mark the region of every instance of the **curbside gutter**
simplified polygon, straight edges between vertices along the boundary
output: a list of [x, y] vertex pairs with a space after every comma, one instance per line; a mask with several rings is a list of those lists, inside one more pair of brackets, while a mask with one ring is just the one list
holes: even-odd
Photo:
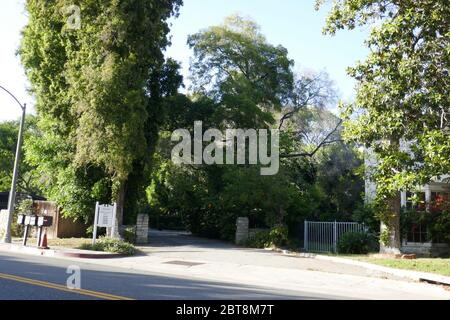
[[107, 252], [93, 251], [74, 249], [40, 249], [36, 247], [26, 247], [21, 245], [11, 244], [0, 244], [0, 251], [7, 251], [21, 253], [25, 254], [45, 256], [54, 257], [69, 257], [73, 258], [94, 259], [105, 259], [125, 257], [125, 255], [121, 254], [111, 253]]
[[403, 278], [409, 279], [420, 282], [428, 282], [443, 285], [450, 286], [450, 277], [440, 275], [431, 273], [408, 270], [399, 269], [382, 266], [360, 261], [344, 258], [328, 256], [311, 254], [312, 253], [302, 253], [297, 255], [298, 257], [307, 258], [311, 258], [315, 259], [328, 261], [362, 267], [371, 270], [387, 273]]

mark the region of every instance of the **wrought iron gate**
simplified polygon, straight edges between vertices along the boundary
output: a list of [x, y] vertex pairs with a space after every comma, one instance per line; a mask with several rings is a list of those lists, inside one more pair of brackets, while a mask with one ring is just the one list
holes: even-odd
[[359, 232], [363, 233], [368, 231], [366, 225], [354, 222], [320, 222], [304, 221], [304, 248], [306, 252], [337, 252], [337, 244], [342, 235], [348, 232]]

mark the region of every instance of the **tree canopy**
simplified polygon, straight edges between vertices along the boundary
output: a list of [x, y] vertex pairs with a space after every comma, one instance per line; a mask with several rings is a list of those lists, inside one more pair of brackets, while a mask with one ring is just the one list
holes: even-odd
[[281, 109], [292, 93], [293, 79], [292, 69], [293, 61], [288, 58], [286, 49], [280, 45], [276, 46], [270, 44], [260, 32], [259, 27], [254, 21], [244, 19], [236, 14], [227, 18], [222, 25], [211, 27], [196, 34], [189, 36], [188, 43], [194, 52], [194, 58], [190, 68], [193, 87], [193, 91], [204, 94], [219, 103], [218, 117], [223, 118], [223, 122], [235, 127], [246, 128], [257, 128], [272, 123], [271, 113], [266, 111]]
[[[172, 99], [164, 132], [158, 146], [157, 164], [152, 174], [152, 183], [147, 189], [147, 195], [153, 219], [160, 217], [178, 218], [192, 232], [205, 236], [233, 240], [236, 217], [248, 216], [253, 227], [275, 228], [279, 225], [287, 225], [289, 233], [293, 238], [297, 234], [304, 219], [351, 219], [354, 205], [361, 203], [362, 179], [353, 171], [361, 165], [360, 155], [350, 146], [345, 146], [342, 141], [339, 128], [340, 120], [326, 109], [336, 103], [336, 91], [333, 83], [325, 72], [293, 73], [294, 60], [289, 59], [286, 48], [271, 44], [260, 32], [259, 26], [253, 21], [237, 16], [231, 16], [221, 25], [210, 27], [188, 37], [188, 43], [194, 51], [191, 67], [191, 90], [188, 96], [180, 94]], [[170, 162], [170, 131], [179, 128], [186, 128], [192, 131], [195, 120], [202, 120], [204, 130], [211, 128], [277, 128], [281, 130], [280, 149], [286, 156], [281, 161], [279, 174], [272, 176], [260, 176], [258, 165], [195, 165], [177, 166]], [[339, 187], [332, 187], [338, 181]]]
[[[8, 121], [0, 123], [0, 191], [6, 192], [10, 190], [18, 136], [19, 125], [18, 121]], [[25, 161], [23, 156], [19, 165], [20, 166], [17, 191], [32, 194], [40, 194], [39, 177], [34, 167]], [[29, 114], [26, 119], [24, 131], [24, 137], [25, 143], [39, 132], [36, 125], [36, 118]], [[26, 149], [23, 146], [22, 149]]]
[[[117, 224], [132, 223], [136, 212], [146, 210], [156, 217], [177, 217], [192, 233], [232, 240], [236, 217], [249, 216], [253, 226], [284, 229], [293, 235], [297, 234], [304, 219], [351, 219], [355, 203], [361, 203], [362, 180], [355, 170], [361, 166], [361, 157], [351, 144], [344, 144], [341, 135], [341, 120], [326, 108], [335, 106], [337, 97], [335, 85], [325, 72], [293, 72], [294, 60], [289, 58], [287, 49], [280, 45], [273, 45], [266, 39], [255, 22], [235, 15], [227, 18], [223, 24], [202, 30], [187, 39], [194, 53], [190, 70], [191, 87], [186, 95], [177, 90], [183, 85], [178, 62], [163, 57], [163, 50], [169, 44], [167, 19], [177, 13], [181, 1], [147, 1], [129, 0], [107, 6], [106, 2], [80, 1], [81, 25], [79, 29], [69, 29], [60, 10], [66, 5], [65, 1], [57, 1], [57, 7], [38, 1], [29, 0], [26, 5], [31, 18], [25, 29], [20, 53], [37, 102], [38, 130], [25, 144], [27, 162], [39, 173], [41, 187], [47, 197], [57, 202], [67, 216], [92, 221], [94, 201], [115, 202], [127, 213]], [[171, 162], [171, 132], [181, 127], [193, 132], [194, 121], [203, 121], [203, 130], [236, 128], [279, 129], [282, 157], [279, 174], [272, 176], [260, 176], [260, 164], [220, 165], [188, 165], [180, 167]]]
[[[409, 1], [381, 0], [343, 0], [335, 2], [329, 14], [324, 32], [332, 35], [340, 29], [352, 29], [358, 26], [369, 24], [373, 26], [370, 36], [366, 43], [371, 52], [366, 60], [349, 69], [349, 74], [357, 80], [357, 92], [355, 102], [345, 106], [345, 135], [349, 141], [354, 141], [371, 149], [376, 155], [378, 162], [372, 178], [377, 184], [377, 202], [383, 221], [388, 222], [393, 213], [398, 219], [398, 208], [386, 207], [388, 200], [394, 198], [394, 202], [398, 202], [398, 191], [408, 189], [413, 190], [435, 178], [450, 173], [450, 134], [448, 121], [450, 101], [448, 72], [450, 67], [449, 50], [450, 32], [449, 28], [450, 14], [448, 1], [440, 0]], [[397, 234], [398, 225], [392, 232]], [[317, 6], [321, 5], [323, 1], [317, 1]], [[395, 245], [399, 246], [398, 236]]]

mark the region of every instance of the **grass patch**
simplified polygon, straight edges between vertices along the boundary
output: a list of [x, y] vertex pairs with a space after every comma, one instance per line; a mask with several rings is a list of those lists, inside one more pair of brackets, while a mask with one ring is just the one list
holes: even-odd
[[92, 241], [92, 239], [86, 238], [67, 238], [63, 239], [50, 239], [48, 240], [48, 244], [51, 248], [53, 246], [57, 247], [72, 248], [77, 248], [82, 245], [83, 245]]
[[399, 269], [415, 271], [432, 273], [450, 277], [450, 258], [421, 258], [409, 260], [405, 259], [400, 259], [381, 257], [375, 255], [367, 254], [369, 255], [346, 254], [342, 255], [331, 253], [319, 253], [322, 255], [350, 259], [382, 266]]
[[126, 255], [134, 255], [137, 251], [135, 247], [131, 244], [127, 242], [121, 240], [109, 238], [99, 238], [94, 245], [91, 243], [85, 243], [79, 246], [79, 249], [95, 251], [99, 251], [115, 253]]
[[[48, 239], [47, 241], [49, 247], [54, 247], [69, 248], [74, 249], [72, 248], [77, 248], [83, 244], [92, 242], [92, 239], [88, 238], [58, 238], [56, 239]], [[35, 246], [36, 244], [36, 237], [33, 237], [29, 236], [28, 239], [27, 245], [30, 246]], [[17, 244], [21, 244], [23, 239], [18, 237], [14, 237], [13, 239], [12, 237], [12, 243]]]
[[381, 258], [368, 256], [349, 256], [348, 258], [383, 266], [400, 269], [402, 269], [423, 272], [433, 273], [442, 275], [446, 276], [450, 276], [450, 259], [432, 258], [422, 258], [410, 260], [400, 259]]

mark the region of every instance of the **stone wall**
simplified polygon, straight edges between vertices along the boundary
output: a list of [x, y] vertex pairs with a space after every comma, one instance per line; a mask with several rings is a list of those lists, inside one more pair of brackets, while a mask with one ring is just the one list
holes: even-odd
[[244, 244], [247, 240], [253, 237], [258, 233], [262, 232], [266, 232], [270, 231], [270, 229], [264, 228], [249, 228], [249, 219], [246, 217], [238, 217], [236, 223], [235, 245], [236, 244], [240, 245]]
[[401, 249], [403, 253], [411, 254], [415, 254], [419, 256], [428, 257], [435, 257], [446, 256], [450, 254], [450, 249], [448, 244], [436, 243], [423, 243], [403, 242]]

